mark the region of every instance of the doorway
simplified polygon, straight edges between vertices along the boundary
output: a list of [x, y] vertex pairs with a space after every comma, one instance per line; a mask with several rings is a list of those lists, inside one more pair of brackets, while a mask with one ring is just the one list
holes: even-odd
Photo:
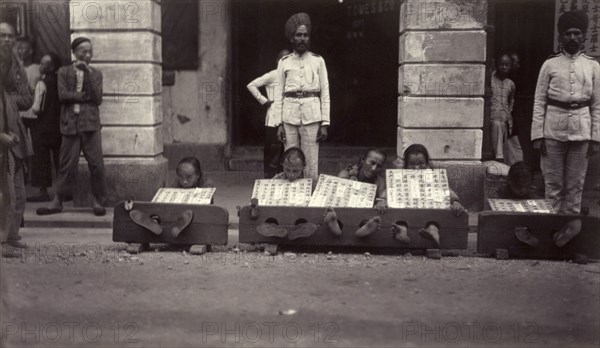
[[284, 36], [284, 25], [289, 16], [298, 12], [307, 12], [312, 20], [311, 51], [322, 56], [325, 60], [329, 77], [331, 100], [331, 123], [328, 140], [323, 146], [365, 146], [392, 147], [396, 146], [397, 122], [397, 110], [399, 1], [389, 0], [290, 0], [286, 1], [234, 1], [232, 16], [232, 68], [233, 93], [232, 108], [233, 114], [232, 141], [235, 146], [260, 146], [264, 140], [264, 123], [265, 111], [245, 88], [249, 82], [276, 67], [276, 58], [279, 51], [290, 46], [289, 41]]

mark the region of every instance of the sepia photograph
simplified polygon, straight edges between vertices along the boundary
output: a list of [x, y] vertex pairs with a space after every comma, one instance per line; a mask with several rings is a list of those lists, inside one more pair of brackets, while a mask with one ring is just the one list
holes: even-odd
[[0, 5], [0, 347], [600, 347], [600, 0], [3, 0]]

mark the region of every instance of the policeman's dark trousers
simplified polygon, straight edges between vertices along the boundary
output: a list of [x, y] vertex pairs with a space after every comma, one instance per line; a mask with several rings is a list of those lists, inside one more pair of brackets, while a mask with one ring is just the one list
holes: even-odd
[[4, 242], [17, 240], [20, 226], [22, 221], [25, 208], [26, 198], [26, 194], [24, 180], [24, 170], [25, 161], [13, 155], [12, 151], [3, 151], [2, 166], [2, 208], [0, 225], [1, 231], [1, 241]]
[[77, 176], [80, 152], [83, 151], [84, 157], [88, 163], [90, 175], [91, 192], [98, 202], [103, 204], [106, 196], [106, 184], [102, 148], [101, 131], [88, 131], [73, 135], [63, 135], [61, 144], [59, 166], [56, 187], [57, 193], [62, 197], [73, 194], [73, 189]]
[[277, 127], [265, 127], [265, 133], [264, 154], [263, 158], [264, 166], [264, 179], [270, 179], [277, 174], [283, 171], [282, 166], [283, 144], [277, 138]]
[[54, 166], [58, 169], [59, 161], [59, 156], [62, 140], [62, 135], [55, 133], [42, 133], [38, 126], [36, 126], [31, 128], [34, 153], [32, 160], [31, 173], [31, 185], [35, 187], [50, 187], [52, 184], [52, 161], [54, 162]]
[[587, 152], [588, 150], [588, 141], [570, 141], [564, 142], [551, 139], [545, 139], [546, 151], [546, 155], [541, 155], [541, 166], [545, 184], [545, 198], [550, 201], [556, 213], [569, 214], [579, 214], [580, 212], [583, 189], [587, 170], [588, 162]]

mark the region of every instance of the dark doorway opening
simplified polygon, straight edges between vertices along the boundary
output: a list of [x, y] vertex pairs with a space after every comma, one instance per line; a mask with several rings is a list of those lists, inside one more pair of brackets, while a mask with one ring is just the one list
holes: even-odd
[[311, 51], [324, 57], [328, 70], [331, 98], [331, 117], [330, 138], [323, 146], [369, 146], [392, 147], [396, 145], [397, 123], [397, 110], [399, 1], [389, 0], [291, 0], [287, 1], [237, 1], [233, 3], [232, 39], [233, 67], [232, 73], [233, 91], [232, 109], [233, 113], [232, 136], [234, 146], [262, 145], [264, 138], [264, 121], [265, 111], [246, 89], [246, 85], [255, 78], [275, 68], [277, 52], [291, 47], [284, 35], [284, 25], [289, 16], [297, 12], [306, 12], [311, 16], [312, 24]]
[[[518, 121], [523, 127], [519, 131], [529, 132], [531, 123], [535, 89], [540, 68], [546, 59], [554, 52], [554, 1], [540, 0], [517, 1], [509, 0], [495, 0], [488, 3], [488, 39], [487, 50], [488, 54], [486, 83], [489, 87], [491, 72], [494, 68], [494, 56], [501, 51], [516, 52], [520, 57], [520, 71], [513, 77], [516, 87], [515, 106], [518, 116], [524, 118]], [[489, 140], [489, 111], [486, 107], [486, 114], [484, 120], [484, 131], [483, 160], [492, 158]]]

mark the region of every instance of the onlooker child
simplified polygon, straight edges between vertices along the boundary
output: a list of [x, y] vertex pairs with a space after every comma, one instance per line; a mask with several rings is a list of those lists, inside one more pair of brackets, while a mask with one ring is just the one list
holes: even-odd
[[[413, 144], [406, 149], [404, 153], [404, 169], [413, 169], [417, 170], [428, 169], [434, 169], [430, 161], [430, 156], [426, 147], [420, 144]], [[434, 224], [430, 224], [425, 228], [420, 230], [420, 235], [425, 238], [433, 240], [439, 247], [439, 234], [438, 227]], [[461, 216], [465, 211], [464, 206], [462, 205], [458, 196], [451, 188], [450, 191], [450, 197], [451, 209], [455, 216]], [[395, 237], [399, 240], [405, 242], [409, 242], [406, 226], [398, 225], [394, 225], [394, 231]]]
[[[210, 179], [204, 177], [201, 168], [200, 162], [197, 158], [191, 157], [186, 157], [179, 162], [176, 171], [177, 177], [176, 181], [172, 186], [176, 188], [192, 189], [197, 188], [210, 188], [215, 186]], [[159, 235], [163, 232], [162, 228], [156, 219], [137, 209], [130, 210], [130, 218], [137, 224]], [[194, 217], [193, 211], [188, 209], [184, 211], [178, 219], [176, 224], [171, 230], [172, 237], [177, 237], [184, 229], [190, 225]], [[210, 203], [214, 205], [214, 198]]]
[[57, 72], [61, 65], [60, 58], [54, 52], [43, 56], [40, 62], [40, 67], [41, 79], [36, 83], [34, 102], [31, 110], [38, 117], [35, 121], [35, 127], [32, 127], [32, 139], [35, 156], [32, 162], [31, 184], [35, 187], [39, 187], [39, 194], [36, 196], [26, 198], [28, 202], [46, 202], [51, 200], [47, 189], [52, 185], [52, 160], [54, 163], [55, 172], [58, 173], [59, 157], [60, 149], [62, 141], [62, 136], [60, 132], [60, 104], [58, 96], [57, 77]]
[[511, 70], [512, 62], [510, 55], [506, 53], [500, 53], [496, 59], [496, 70], [492, 73], [491, 82], [490, 124], [492, 152], [496, 161], [504, 162], [505, 158], [504, 153], [504, 147], [507, 140], [510, 135], [512, 124], [512, 111], [514, 102], [515, 86], [512, 80], [507, 77]]
[[[263, 155], [264, 169], [264, 175], [265, 179], [269, 179], [282, 170], [282, 164], [283, 144], [277, 138], [276, 118], [273, 114], [275, 109], [272, 106], [274, 100], [275, 86], [277, 82], [277, 70], [275, 69], [257, 78], [248, 84], [247, 88], [262, 106], [266, 108], [265, 127], [265, 138]], [[284, 49], [279, 54], [276, 63], [283, 57], [290, 54], [290, 50]], [[260, 87], [266, 87], [267, 98], [259, 90]]]

